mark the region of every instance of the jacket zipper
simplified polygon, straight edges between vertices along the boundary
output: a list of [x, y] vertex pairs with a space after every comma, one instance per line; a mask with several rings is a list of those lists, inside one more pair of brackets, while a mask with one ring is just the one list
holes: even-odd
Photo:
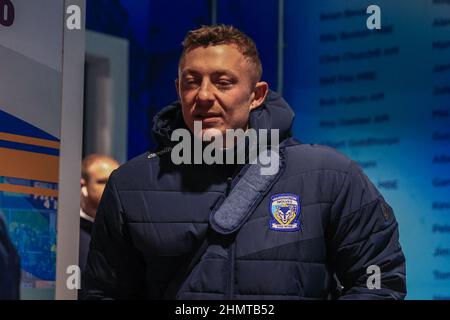
[[231, 300], [233, 299], [234, 285], [234, 275], [235, 261], [234, 257], [235, 249], [235, 242], [233, 242], [231, 246], [230, 253], [230, 273], [229, 290], [228, 299]]
[[[231, 300], [233, 296], [234, 286], [234, 256], [235, 244], [234, 241], [231, 245], [229, 252], [230, 270], [230, 277], [228, 283], [228, 293], [227, 297], [230, 301]], [[231, 187], [233, 179], [232, 177], [228, 177], [227, 180], [227, 186], [225, 195], [227, 198], [231, 190]]]
[[233, 178], [232, 177], [228, 177], [227, 180], [227, 185], [226, 190], [225, 197], [229, 197], [228, 196], [231, 190], [231, 186]]

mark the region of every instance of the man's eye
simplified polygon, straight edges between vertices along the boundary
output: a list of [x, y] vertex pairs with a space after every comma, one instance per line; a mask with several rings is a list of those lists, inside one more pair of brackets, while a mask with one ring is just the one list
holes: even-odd
[[219, 82], [218, 80], [218, 85], [223, 87], [230, 86], [233, 84], [232, 81], [228, 80], [220, 80]]
[[195, 85], [199, 82], [195, 79], [185, 79], [184, 82], [184, 84], [190, 86]]

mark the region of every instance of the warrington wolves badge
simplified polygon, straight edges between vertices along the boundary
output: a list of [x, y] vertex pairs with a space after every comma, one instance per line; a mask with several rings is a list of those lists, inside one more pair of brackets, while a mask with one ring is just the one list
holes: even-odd
[[290, 194], [279, 194], [271, 197], [270, 207], [272, 218], [269, 222], [269, 228], [273, 230], [280, 231], [296, 231], [300, 229], [299, 215], [300, 213], [300, 203], [298, 195]]

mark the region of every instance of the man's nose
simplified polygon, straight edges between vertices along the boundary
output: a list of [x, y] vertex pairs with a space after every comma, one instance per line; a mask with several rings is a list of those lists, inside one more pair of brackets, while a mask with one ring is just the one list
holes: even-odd
[[209, 102], [214, 100], [214, 98], [213, 89], [211, 83], [208, 81], [206, 80], [202, 82], [200, 89], [198, 93], [198, 97], [199, 101], [205, 102]]

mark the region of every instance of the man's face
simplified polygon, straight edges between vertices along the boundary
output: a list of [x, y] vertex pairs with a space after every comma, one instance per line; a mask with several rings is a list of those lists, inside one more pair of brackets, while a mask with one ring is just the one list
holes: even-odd
[[261, 105], [267, 92], [267, 84], [263, 82], [254, 83], [254, 66], [234, 45], [220, 45], [194, 48], [186, 52], [180, 63], [179, 72], [179, 77], [176, 83], [179, 97], [181, 102], [184, 121], [189, 129], [194, 133], [194, 121], [201, 121], [202, 126], [201, 139], [206, 130], [213, 128], [221, 131], [222, 135], [229, 129], [241, 129], [246, 130], [248, 126], [249, 112]]
[[87, 189], [88, 199], [89, 205], [96, 209], [98, 208], [100, 200], [109, 177], [113, 170], [118, 169], [118, 164], [114, 161], [106, 159], [99, 159], [92, 163], [88, 170], [89, 177], [88, 181], [85, 181], [85, 185]]

